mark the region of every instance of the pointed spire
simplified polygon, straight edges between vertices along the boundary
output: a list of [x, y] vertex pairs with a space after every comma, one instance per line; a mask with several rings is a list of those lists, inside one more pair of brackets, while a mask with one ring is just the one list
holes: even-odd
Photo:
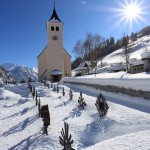
[[56, 4], [55, 5], [55, 0], [54, 1], [54, 6], [52, 15], [50, 19], [48, 20], [51, 22], [61, 22], [61, 21], [58, 16], [56, 12], [55, 6]]
[[54, 3], [54, 9], [56, 4], [55, 1], [55, 0], [54, 1], [53, 5]]

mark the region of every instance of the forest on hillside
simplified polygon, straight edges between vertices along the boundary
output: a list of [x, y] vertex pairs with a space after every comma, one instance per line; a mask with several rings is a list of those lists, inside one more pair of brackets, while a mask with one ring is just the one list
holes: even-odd
[[129, 35], [125, 35], [124, 33], [123, 37], [115, 41], [115, 39], [112, 35], [111, 37], [106, 39], [99, 34], [94, 34], [94, 35], [91, 33], [90, 32], [86, 33], [85, 39], [82, 40], [82, 39], [77, 40], [74, 46], [73, 50], [72, 50], [76, 57], [76, 59], [72, 62], [71, 66], [72, 70], [79, 66], [79, 64], [85, 61], [93, 61], [102, 60], [103, 57], [119, 49], [120, 48], [125, 47], [127, 44], [136, 41], [138, 37], [139, 38], [150, 34], [150, 26], [148, 26], [135, 33], [133, 32]]

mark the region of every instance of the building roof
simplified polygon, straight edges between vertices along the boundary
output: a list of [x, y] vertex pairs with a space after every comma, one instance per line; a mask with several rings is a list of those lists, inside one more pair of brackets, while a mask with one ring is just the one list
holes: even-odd
[[43, 51], [37, 56], [37, 60], [41, 54], [46, 50], [47, 46], [43, 49]]
[[51, 75], [62, 75], [62, 72], [60, 70], [56, 69], [55, 69], [51, 71], [50, 74]]
[[88, 68], [91, 69], [90, 66], [91, 62], [90, 64], [90, 61], [86, 61], [82, 63], [75, 69], [73, 70], [75, 71], [88, 70]]
[[141, 59], [137, 59], [137, 60], [133, 62], [132, 66], [135, 66], [144, 65], [144, 63]]
[[49, 21], [55, 23], [61, 22], [61, 21], [58, 16], [56, 12], [55, 5], [54, 3], [54, 5], [53, 12], [51, 17], [50, 17]]
[[141, 58], [143, 59], [150, 58], [150, 52], [146, 51], [148, 52], [145, 52], [141, 53]]
[[66, 53], [71, 57], [71, 56], [67, 51], [65, 48], [63, 48]]

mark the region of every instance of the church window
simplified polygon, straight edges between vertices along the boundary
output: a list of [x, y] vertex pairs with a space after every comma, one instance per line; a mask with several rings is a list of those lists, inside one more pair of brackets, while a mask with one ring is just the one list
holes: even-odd
[[54, 31], [54, 26], [52, 26], [51, 29], [51, 31]]
[[57, 25], [56, 30], [57, 31], [59, 31], [59, 27]]

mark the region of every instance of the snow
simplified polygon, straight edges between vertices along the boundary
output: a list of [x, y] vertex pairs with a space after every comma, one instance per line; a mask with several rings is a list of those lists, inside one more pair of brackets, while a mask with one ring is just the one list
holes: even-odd
[[48, 22], [55, 23], [60, 23], [60, 21], [58, 19], [54, 18], [52, 19]]
[[51, 75], [62, 75], [62, 72], [59, 70], [55, 69], [51, 71], [50, 74]]
[[143, 52], [141, 55], [142, 60], [143, 59], [146, 58], [150, 58], [150, 52]]
[[150, 91], [150, 74], [148, 73], [142, 72], [144, 73], [131, 74], [127, 74], [126, 72], [120, 71], [122, 72], [112, 73], [104, 73], [96, 74], [96, 76], [95, 78], [95, 74], [91, 75], [87, 75], [78, 77], [72, 77], [64, 78], [63, 81], [76, 82], [92, 84], [105, 85], [111, 85], [115, 86], [122, 87], [129, 89], [139, 90], [146, 91]]
[[[146, 57], [150, 57], [150, 36], [145, 36], [140, 38], [139, 38], [135, 41], [129, 44], [128, 47], [130, 50], [130, 60], [132, 60], [132, 65], [133, 63], [133, 61], [139, 60]], [[112, 65], [113, 67], [113, 64], [125, 64], [125, 58], [123, 54], [124, 52], [124, 48], [119, 48], [121, 49], [116, 50], [113, 52], [104, 57], [102, 60], [102, 63], [105, 64], [105, 68], [107, 68], [107, 70], [111, 70], [111, 67], [113, 71]], [[97, 67], [97, 72], [102, 72], [101, 65], [101, 59], [99, 62], [98, 60]], [[137, 63], [139, 63], [138, 61]], [[140, 63], [141, 65], [141, 62]], [[143, 62], [142, 63], [143, 65]]]
[[[51, 118], [51, 123], [48, 129], [48, 136], [42, 134], [42, 125], [43, 127], [42, 119], [38, 117], [38, 109], [35, 105], [35, 100], [32, 99], [26, 84], [10, 85], [5, 85], [0, 88], [0, 149], [3, 150], [9, 149], [10, 150], [29, 150], [33, 149], [38, 150], [58, 150], [64, 148], [59, 143], [59, 137], [65, 120], [69, 125], [69, 131], [75, 143], [71, 146], [77, 150], [100, 150], [98, 149], [106, 150], [111, 149], [116, 150], [121, 149], [121, 150], [125, 149], [148, 150], [150, 143], [150, 100], [146, 100], [141, 98], [135, 98], [119, 94], [109, 93], [101, 91], [108, 101], [109, 109], [107, 115], [104, 117], [100, 117], [96, 109], [95, 104], [99, 91], [89, 87], [66, 84], [64, 85], [59, 85], [60, 89], [60, 93], [57, 93], [37, 82], [38, 83], [32, 83], [38, 92], [38, 94], [41, 98], [41, 105], [48, 104]], [[78, 104], [79, 92], [83, 92], [83, 97], [87, 105], [83, 111]], [[73, 91], [73, 100], [69, 101], [69, 93], [70, 87]], [[62, 96], [62, 88], [65, 87], [65, 97]]]

